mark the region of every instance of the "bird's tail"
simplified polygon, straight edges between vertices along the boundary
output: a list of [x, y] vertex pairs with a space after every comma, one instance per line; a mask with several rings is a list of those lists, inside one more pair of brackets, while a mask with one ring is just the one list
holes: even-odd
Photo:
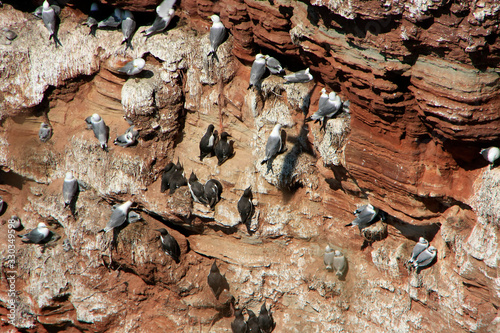
[[346, 223], [345, 227], [352, 226], [353, 226], [352, 222], [351, 222], [347, 224]]
[[266, 163], [268, 160], [269, 159], [265, 159], [263, 160], [262, 160], [260, 164], [262, 165]]
[[338, 276], [342, 276], [343, 272], [342, 274], [342, 270], [341, 272], [340, 270], [336, 272], [337, 277]]
[[212, 58], [216, 60], [218, 63], [219, 61], [219, 59], [215, 50], [210, 50], [210, 53], [209, 51], [208, 56], [212, 56]]
[[90, 29], [89, 35], [92, 35], [93, 37], [97, 37], [96, 36], [97, 25], [95, 24], [91, 26]]
[[106, 232], [105, 229], [102, 229], [98, 231], [98, 233], [102, 233]]

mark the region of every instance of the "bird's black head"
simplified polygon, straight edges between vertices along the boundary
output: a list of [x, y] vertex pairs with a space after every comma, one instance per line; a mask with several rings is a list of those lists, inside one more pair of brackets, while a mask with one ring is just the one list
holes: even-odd
[[211, 267], [211, 272], [214, 273], [219, 273], [219, 270], [217, 266], [215, 261], [214, 261], [212, 266]]
[[249, 309], [247, 309], [247, 314], [249, 315], [249, 319], [252, 318], [256, 317], [255, 313], [251, 310]]
[[260, 311], [260, 315], [261, 314], [267, 315], [268, 312], [266, 307], [266, 303], [265, 300], [261, 307]]
[[164, 171], [166, 172], [170, 170], [175, 166], [173, 162], [170, 162], [165, 166]]
[[162, 236], [163, 235], [168, 235], [168, 231], [164, 228], [159, 228], [161, 229], [155, 229], [155, 230], [160, 232]]
[[231, 135], [226, 132], [222, 132], [221, 135], [220, 134], [222, 140], [226, 140], [228, 138], [226, 137], [231, 137]]
[[198, 179], [195, 173], [192, 171], [190, 176], [189, 178], [189, 182], [193, 182], [198, 181]]
[[248, 187], [248, 188], [244, 190], [243, 196], [246, 197], [250, 198], [252, 197], [251, 186]]
[[211, 124], [209, 125], [207, 131], [208, 129], [208, 132], [212, 133], [214, 130], [214, 126], [215, 125]]
[[243, 317], [243, 309], [239, 309], [241, 310], [236, 310], [234, 316], [235, 314], [235, 318], [239, 318]]

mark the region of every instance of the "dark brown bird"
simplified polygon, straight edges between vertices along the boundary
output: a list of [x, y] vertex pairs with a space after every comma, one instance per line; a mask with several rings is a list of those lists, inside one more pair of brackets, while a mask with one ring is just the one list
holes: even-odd
[[266, 302], [264, 302], [260, 310], [259, 316], [258, 319], [259, 325], [262, 332], [263, 333], [269, 333], [273, 331], [275, 327], [275, 324], [271, 314], [270, 315], [266, 307]]
[[260, 328], [259, 321], [255, 314], [252, 310], [247, 310], [249, 317], [247, 321], [247, 333], [260, 333]]
[[160, 228], [162, 229], [156, 229], [156, 231], [159, 231], [161, 235], [160, 235], [162, 246], [163, 251], [168, 255], [172, 257], [175, 262], [178, 263], [180, 262], [180, 255], [181, 253], [179, 245], [175, 238], [171, 235], [168, 232], [165, 228]]
[[251, 187], [248, 187], [244, 192], [237, 204], [237, 208], [240, 215], [241, 221], [243, 223], [246, 225], [248, 233], [250, 234], [251, 232], [251, 218], [253, 214], [254, 210], [254, 207], [252, 201], [252, 196]]
[[233, 156], [233, 148], [231, 144], [227, 141], [227, 137], [231, 136], [226, 132], [222, 132], [220, 136], [220, 139], [217, 143], [214, 148], [215, 155], [217, 156], [219, 166], [223, 164], [226, 160]]
[[235, 319], [231, 324], [231, 328], [233, 333], [246, 333], [247, 331], [247, 324], [244, 319], [243, 312], [242, 310], [239, 310], [235, 311]]
[[208, 284], [212, 290], [217, 300], [218, 300], [220, 295], [224, 288], [225, 279], [221, 274], [217, 266], [215, 261], [214, 261], [207, 279]]

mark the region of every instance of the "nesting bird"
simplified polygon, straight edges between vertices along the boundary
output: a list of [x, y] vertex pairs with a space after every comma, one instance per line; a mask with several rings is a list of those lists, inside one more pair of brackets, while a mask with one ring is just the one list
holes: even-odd
[[42, 122], [40, 126], [39, 133], [38, 133], [40, 141], [45, 142], [46, 142], [51, 138], [52, 134], [52, 129], [47, 123], [43, 122]]
[[206, 198], [205, 197], [204, 186], [199, 182], [197, 177], [193, 170], [189, 178], [188, 185], [192, 196], [194, 201], [203, 204], [207, 204], [208, 202]]
[[260, 333], [260, 328], [259, 321], [254, 312], [253, 311], [248, 309], [247, 312], [249, 316], [248, 320], [247, 321], [247, 333]]
[[415, 268], [416, 269], [425, 267], [431, 264], [437, 254], [437, 250], [434, 246], [430, 246], [424, 250], [420, 253], [416, 259], [413, 264]]
[[166, 29], [173, 17], [176, 11], [172, 8], [168, 9], [164, 12], [161, 6], [161, 5], [156, 7], [157, 16], [151, 27], [141, 32], [147, 37], [147, 38]]
[[260, 54], [257, 54], [255, 59], [252, 65], [251, 70], [249, 85], [247, 89], [249, 89], [253, 86], [257, 87], [257, 89], [260, 89], [260, 82], [262, 78], [265, 73], [266, 67], [266, 60], [264, 56], [265, 55], [258, 53]]
[[244, 318], [242, 310], [236, 310], [234, 314], [235, 315], [235, 319], [231, 324], [231, 328], [233, 333], [246, 333], [247, 331], [247, 325]]
[[342, 102], [339, 96], [333, 91], [329, 94], [327, 99], [323, 96], [326, 94], [326, 90], [322, 90], [322, 94], [319, 101], [318, 106], [318, 111], [311, 116], [306, 119], [306, 122], [313, 121], [318, 122], [318, 121], [322, 124], [321, 128], [325, 129], [327, 120], [334, 117], [342, 108]]
[[429, 244], [429, 243], [424, 237], [420, 237], [419, 240], [414, 247], [412, 251], [412, 255], [408, 262], [409, 264], [413, 264], [416, 260], [419, 254], [423, 252], [424, 250], [428, 248]]
[[346, 261], [345, 257], [339, 250], [335, 250], [335, 252], [333, 260], [333, 266], [335, 269], [337, 277], [338, 276], [342, 276], [345, 270], [346, 266]]
[[222, 132], [220, 138], [217, 143], [216, 143], [214, 148], [214, 152], [218, 160], [218, 164], [219, 166], [223, 164], [226, 160], [233, 156], [233, 148], [230, 142], [228, 142], [227, 138], [231, 136], [226, 132]]
[[495, 166], [496, 161], [500, 158], [500, 149], [497, 147], [491, 146], [493, 147], [486, 148], [481, 150], [480, 153], [486, 161], [487, 160], [490, 164], [490, 169], [493, 169], [496, 165]]
[[107, 148], [107, 143], [109, 136], [109, 129], [102, 118], [96, 113], [91, 116], [86, 118], [85, 120], [87, 123], [88, 128], [92, 129], [96, 138], [97, 138], [100, 144], [102, 149], [106, 150]]
[[254, 208], [252, 201], [252, 197], [251, 186], [248, 187], [248, 188], [244, 190], [244, 192], [239, 200], [237, 204], [237, 208], [240, 215], [241, 221], [243, 223], [246, 225], [248, 233], [250, 234], [251, 232], [251, 218], [253, 214]]
[[[161, 185], [161, 193], [163, 193], [168, 189], [170, 188], [170, 178], [172, 174], [176, 171], [177, 167], [173, 162], [169, 162], [165, 167], [163, 171]], [[179, 167], [181, 167], [179, 163]]]
[[208, 127], [206, 132], [200, 141], [199, 145], [200, 153], [200, 161], [202, 161], [204, 157], [209, 156], [209, 157], [213, 155], [214, 153], [214, 147], [216, 143], [218, 138], [218, 134], [217, 130], [214, 130], [214, 125], [210, 124]]
[[48, 1], [46, 0], [43, 3], [42, 15], [42, 19], [46, 27], [50, 34], [49, 39], [53, 38], [56, 48], [58, 45], [63, 46], [57, 37], [57, 30], [58, 20], [59, 18], [57, 13], [56, 15], [56, 8], [55, 7], [60, 8], [56, 6], [50, 6]]
[[284, 84], [295, 83], [305, 83], [311, 81], [313, 78], [312, 74], [310, 74], [310, 71], [308, 67], [307, 69], [303, 70], [287, 75], [284, 76], [285, 81]]
[[133, 145], [137, 143], [137, 140], [139, 133], [138, 131], [134, 129], [134, 125], [131, 125], [126, 131], [124, 135], [119, 136], [114, 140], [114, 144], [123, 147], [128, 147]]
[[184, 175], [184, 169], [182, 165], [178, 162], [174, 169], [173, 169], [171, 173], [169, 173], [169, 180], [168, 178], [170, 192], [169, 190], [170, 195], [174, 194], [177, 189], [188, 184], [186, 179]]
[[128, 201], [118, 206], [112, 211], [112, 213], [110, 219], [107, 224], [105, 228], [99, 231], [100, 232], [106, 232], [106, 233], [114, 229], [115, 228], [122, 226], [127, 220], [129, 210], [133, 203], [132, 201]]
[[159, 231], [163, 250], [167, 255], [171, 256], [176, 263], [180, 263], [180, 257], [181, 251], [178, 243], [174, 237], [168, 233], [168, 231], [164, 228], [160, 228], [162, 229], [156, 229], [156, 231]]
[[206, 183], [204, 187], [205, 197], [211, 209], [213, 210], [216, 204], [220, 201], [221, 197], [221, 194], [223, 190], [222, 184], [217, 180], [213, 179], [209, 179]]
[[212, 57], [219, 61], [218, 57], [216, 53], [218, 48], [222, 43], [224, 39], [226, 33], [226, 29], [221, 21], [219, 16], [214, 14], [210, 17], [213, 23], [210, 29], [209, 37], [210, 41], [210, 50], [208, 56], [212, 55]]
[[269, 56], [270, 55], [265, 55], [266, 62], [266, 66], [270, 73], [274, 75], [282, 75], [284, 72], [284, 70], [281, 65], [279, 61], [273, 57]]
[[116, 70], [119, 72], [131, 76], [133, 76], [139, 74], [143, 69], [145, 65], [145, 60], [141, 58], [137, 58], [127, 63], [122, 67]]
[[354, 213], [356, 217], [352, 222], [346, 225], [347, 226], [358, 226], [358, 227], [360, 231], [368, 226], [373, 222], [375, 222], [375, 220], [379, 213], [379, 209], [374, 207], [370, 204], [366, 205], [364, 205], [358, 208]]
[[281, 134], [281, 124], [276, 124], [271, 133], [267, 141], [266, 146], [266, 151], [265, 158], [261, 161], [261, 165], [266, 163], [266, 162], [270, 161], [281, 152], [284, 150], [285, 144], [282, 139]]
[[65, 206], [67, 206], [71, 204], [75, 198], [77, 194], [78, 190], [78, 183], [77, 179], [73, 177], [73, 174], [71, 171], [67, 172], [63, 183], [63, 198]]
[[103, 20], [98, 23], [98, 28], [117, 28], [120, 24], [121, 23], [123, 14], [121, 9], [117, 8], [115, 8], [113, 14], [107, 18]]
[[50, 231], [47, 227], [43, 222], [40, 222], [37, 227], [28, 233], [23, 235], [18, 235], [18, 237], [20, 237], [22, 242], [27, 243], [32, 243], [39, 244], [43, 242], [49, 235]]
[[271, 333], [274, 329], [275, 327], [275, 323], [272, 316], [268, 311], [266, 307], [266, 303], [265, 300], [261, 307], [258, 318], [259, 326], [262, 333]]
[[334, 251], [328, 244], [325, 249], [324, 258], [324, 263], [326, 267], [327, 270], [333, 270], [333, 263], [335, 255]]
[[16, 230], [20, 230], [22, 226], [21, 219], [16, 215], [12, 215], [8, 221], [9, 226], [14, 229]]
[[131, 42], [132, 37], [134, 33], [136, 27], [136, 23], [133, 15], [129, 10], [125, 10], [123, 13], [121, 25], [122, 33], [124, 37], [124, 38], [121, 43], [121, 44], [126, 43], [126, 47], [125, 50], [128, 48], [133, 49]]
[[221, 274], [217, 266], [215, 261], [214, 261], [212, 266], [211, 267], [210, 272], [207, 278], [208, 285], [209, 285], [213, 292], [217, 300], [225, 287], [225, 279]]

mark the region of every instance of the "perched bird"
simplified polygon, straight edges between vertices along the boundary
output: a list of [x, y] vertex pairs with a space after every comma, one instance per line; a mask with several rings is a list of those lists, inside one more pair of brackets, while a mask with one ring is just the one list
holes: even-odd
[[204, 186], [205, 198], [206, 198], [211, 209], [213, 210], [216, 204], [220, 201], [221, 197], [221, 194], [223, 190], [222, 184], [217, 180], [213, 179], [209, 179]]
[[63, 183], [63, 197], [65, 206], [69, 206], [76, 196], [78, 191], [78, 183], [77, 179], [73, 177], [72, 171], [68, 171], [70, 172], [67, 172]]
[[147, 37], [147, 38], [166, 29], [166, 28], [169, 24], [175, 13], [174, 9], [170, 8], [166, 13], [162, 13], [161, 10], [161, 6], [156, 7], [157, 16], [151, 27], [141, 32]]
[[39, 137], [40, 141], [45, 142], [46, 142], [51, 138], [52, 134], [52, 129], [47, 123], [43, 122], [42, 121], [39, 131]]
[[114, 140], [114, 144], [123, 147], [128, 147], [137, 143], [137, 140], [139, 133], [138, 131], [134, 129], [134, 125], [131, 125], [126, 131], [124, 135], [119, 136]]
[[260, 328], [259, 321], [254, 312], [253, 311], [248, 309], [247, 312], [249, 316], [248, 320], [247, 321], [247, 333], [260, 333]]
[[251, 70], [249, 85], [247, 89], [249, 89], [253, 86], [258, 87], [256, 88], [260, 89], [260, 82], [262, 78], [265, 73], [266, 67], [266, 60], [264, 56], [264, 55], [260, 54], [257, 54], [255, 59], [252, 65]]
[[116, 7], [112, 15], [98, 23], [98, 28], [116, 28], [120, 25], [122, 18], [122, 14], [123, 16], [122, 10]]
[[419, 242], [417, 242], [412, 251], [412, 255], [408, 262], [408, 263], [413, 264], [417, 258], [419, 254], [429, 247], [429, 243], [424, 237], [420, 237], [419, 240]]
[[272, 316], [268, 311], [266, 307], [266, 303], [265, 300], [261, 307], [258, 318], [259, 326], [262, 333], [269, 333], [273, 331], [275, 327], [275, 323]]
[[88, 127], [90, 127], [93, 131], [96, 138], [98, 139], [102, 149], [106, 150], [107, 148], [107, 143], [109, 136], [109, 129], [106, 125], [103, 119], [96, 113], [91, 116], [87, 117], [85, 120], [87, 123]]
[[198, 180], [198, 179], [196, 175], [192, 170], [192, 172], [189, 178], [188, 185], [192, 196], [194, 201], [203, 204], [207, 204], [208, 202], [206, 198], [205, 199], [204, 187]]
[[270, 73], [274, 75], [281, 75], [285, 72], [284, 71], [279, 61], [276, 59], [268, 55], [265, 55], [266, 62], [266, 66]]
[[37, 227], [28, 233], [23, 235], [18, 235], [18, 237], [20, 237], [22, 242], [27, 243], [32, 243], [39, 244], [43, 242], [48, 236], [50, 232], [50, 231], [47, 227], [43, 222], [40, 222]]
[[90, 12], [86, 22], [83, 24], [87, 25], [90, 29], [89, 35], [95, 36], [98, 25], [98, 21], [97, 18], [99, 15], [99, 7], [97, 2], [93, 2], [90, 8]]
[[133, 203], [132, 201], [129, 201], [117, 206], [112, 212], [110, 219], [107, 224], [105, 228], [99, 231], [100, 232], [108, 232], [111, 230], [124, 224], [124, 222], [128, 220], [127, 219], [128, 213]]
[[233, 148], [231, 144], [227, 141], [227, 137], [228, 137], [232, 136], [226, 132], [222, 132], [220, 136], [220, 140], [216, 143], [214, 148], [214, 152], [218, 160], [218, 164], [219, 166], [223, 164], [226, 160], [233, 156]]
[[333, 249], [332, 249], [328, 244], [325, 249], [324, 259], [324, 263], [326, 267], [327, 270], [333, 270], [333, 266], [334, 258], [335, 254]]
[[420, 253], [416, 259], [413, 264], [416, 269], [425, 267], [429, 265], [434, 259], [435, 258], [437, 253], [437, 249], [433, 246], [429, 246], [429, 247]]
[[169, 162], [165, 167], [162, 175], [161, 188], [161, 193], [163, 193], [168, 189], [170, 188], [170, 178], [173, 172], [175, 172], [177, 169], [176, 165], [172, 162]]
[[160, 228], [162, 229], [156, 229], [156, 231], [159, 231], [163, 250], [167, 255], [171, 256], [176, 263], [180, 263], [180, 257], [181, 251], [178, 243], [173, 236], [169, 234], [167, 230], [164, 228]]
[[13, 229], [17, 230], [21, 229], [22, 225], [21, 223], [21, 219], [16, 215], [12, 215], [8, 221], [9, 227], [13, 228]]
[[326, 127], [326, 123], [327, 119], [332, 118], [341, 110], [342, 106], [342, 102], [340, 98], [336, 93], [332, 91], [328, 96], [327, 100], [322, 99], [324, 94], [320, 97], [320, 101], [318, 104], [318, 111], [311, 116], [306, 119], [306, 122], [313, 121], [322, 123], [322, 128]]
[[379, 213], [379, 209], [374, 207], [370, 204], [366, 205], [364, 205], [358, 208], [354, 213], [356, 217], [352, 222], [346, 225], [347, 226], [358, 226], [358, 227], [360, 231], [370, 225], [375, 219]]
[[216, 129], [214, 132], [214, 125], [210, 124], [207, 129], [206, 133], [204, 135], [201, 139], [199, 144], [200, 154], [200, 161], [202, 161], [204, 157], [213, 155], [214, 153], [214, 145], [216, 144], [217, 138], [217, 133]]
[[141, 58], [137, 58], [127, 63], [122, 67], [117, 70], [118, 72], [126, 74], [130, 76], [136, 75], [140, 73], [143, 69], [145, 65], [145, 60]]
[[124, 37], [124, 38], [121, 43], [121, 44], [126, 43], [126, 47], [125, 50], [128, 48], [133, 49], [131, 42], [132, 37], [135, 31], [136, 25], [136, 23], [133, 15], [129, 10], [125, 10], [123, 13], [121, 25], [122, 33]]
[[63, 46], [57, 37], [57, 33], [56, 33], [58, 22], [58, 14], [56, 14], [54, 6], [50, 6], [47, 0], [43, 1], [42, 18], [44, 24], [50, 33], [49, 40], [53, 37], [56, 48], [58, 45]]
[[243, 223], [246, 225], [248, 233], [250, 234], [251, 232], [251, 218], [253, 214], [254, 207], [252, 201], [252, 197], [251, 186], [250, 186], [246, 189], [245, 189], [243, 194], [239, 200], [237, 204], [237, 208], [240, 215], [241, 221]]
[[186, 179], [184, 176], [184, 169], [182, 165], [178, 162], [178, 163], [175, 170], [171, 173], [170, 177], [169, 182], [170, 193], [171, 195], [175, 193], [176, 189], [182, 186], [187, 186], [188, 184]]
[[490, 169], [493, 169], [496, 165], [495, 166], [496, 161], [500, 158], [500, 149], [497, 147], [492, 147], [486, 148], [481, 150], [480, 153], [484, 158], [486, 160], [490, 163]]
[[284, 81], [285, 84], [294, 83], [305, 83], [310, 81], [314, 78], [313, 77], [310, 73], [310, 71], [308, 67], [307, 69], [303, 70], [287, 75], [284, 76], [285, 82]]
[[223, 41], [226, 33], [226, 29], [221, 21], [219, 16], [214, 14], [210, 17], [213, 23], [210, 29], [209, 40], [210, 38], [210, 50], [208, 56], [212, 55], [218, 62], [219, 60], [216, 51]]
[[344, 255], [338, 250], [336, 250], [335, 253], [335, 255], [333, 259], [333, 267], [335, 268], [337, 277], [338, 276], [342, 276], [345, 270], [346, 266], [346, 260]]
[[211, 267], [210, 272], [207, 278], [208, 285], [209, 285], [213, 292], [217, 300], [224, 289], [225, 279], [221, 274], [217, 266], [215, 261], [214, 261], [212, 266]]
[[235, 319], [231, 324], [231, 328], [233, 333], [246, 333], [247, 331], [247, 325], [244, 319], [243, 312], [242, 310], [236, 310], [235, 313]]
[[271, 133], [266, 144], [266, 154], [264, 160], [261, 161], [261, 165], [266, 163], [266, 162], [270, 160], [277, 155], [283, 150], [284, 146], [284, 142], [282, 142], [281, 131], [281, 124], [276, 124]]

